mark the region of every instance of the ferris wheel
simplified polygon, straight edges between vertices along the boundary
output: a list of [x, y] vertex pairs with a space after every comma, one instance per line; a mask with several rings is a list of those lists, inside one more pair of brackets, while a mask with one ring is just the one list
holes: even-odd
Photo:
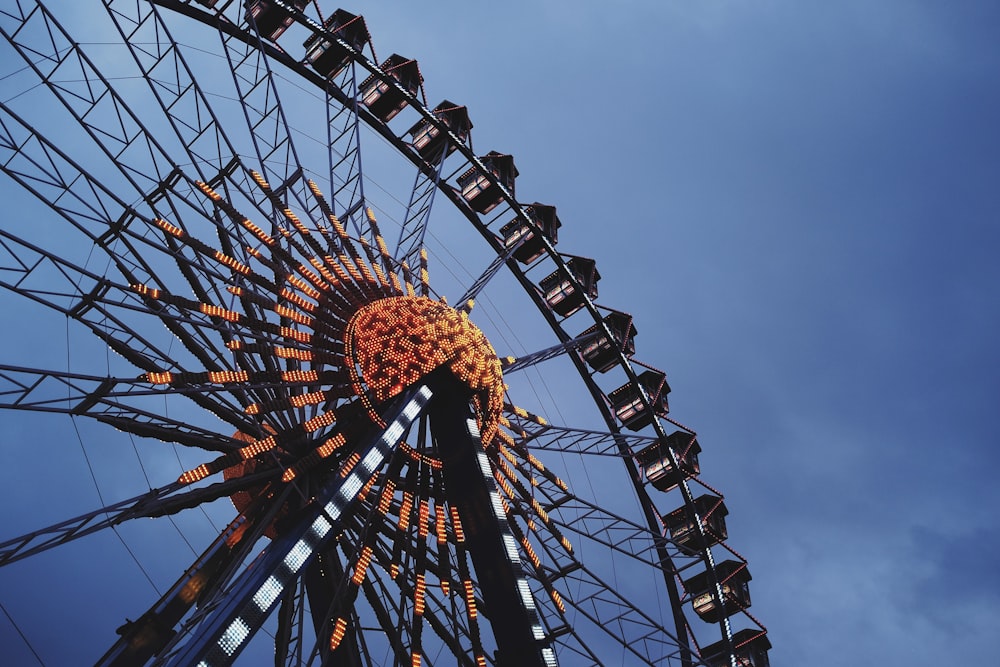
[[[697, 434], [669, 416], [667, 375], [637, 359], [633, 316], [597, 303], [598, 262], [563, 251], [556, 205], [517, 200], [512, 155], [472, 149], [472, 111], [450, 100], [428, 103], [418, 61], [394, 53], [381, 60], [363, 17], [344, 10], [326, 12], [306, 0], [108, 0], [51, 10], [39, 2], [16, 0], [0, 11], [4, 41], [0, 81], [0, 161], [6, 202], [21, 196], [33, 208], [0, 221], [0, 274], [9, 322], [21, 322], [0, 366], [0, 402], [5, 420], [64, 417], [78, 441], [41, 444], [24, 476], [57, 501], [61, 492], [43, 473], [63, 448], [85, 457], [78, 476], [97, 487], [102, 503], [87, 509], [73, 503], [50, 525], [0, 535], [0, 573], [53, 562], [80, 544], [112, 534], [154, 585], [137, 553], [167, 532], [189, 550], [156, 552], [173, 578], [140, 596], [145, 606], [118, 610], [101, 652], [77, 654], [100, 665], [225, 665], [272, 655], [278, 665], [768, 665], [766, 630], [750, 611], [748, 562], [727, 543], [725, 500], [701, 477]], [[0, 599], [27, 644], [14, 600]], [[108, 438], [107, 448], [86, 447], [84, 437]], [[73, 593], [42, 595], [55, 608]], [[101, 587], [124, 587], [113, 570]], [[209, 529], [188, 528], [190, 515]]]

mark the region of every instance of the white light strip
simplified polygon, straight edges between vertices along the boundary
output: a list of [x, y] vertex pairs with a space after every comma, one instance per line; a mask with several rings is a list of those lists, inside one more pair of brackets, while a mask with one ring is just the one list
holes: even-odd
[[520, 560], [515, 540], [511, 534], [507, 532], [502, 534], [502, 538], [507, 554], [508, 559], [513, 563], [518, 564]]
[[352, 472], [345, 481], [338, 494], [344, 497], [345, 505], [354, 499], [363, 486], [363, 483], [360, 476], [356, 472]]
[[500, 498], [499, 493], [495, 490], [491, 490], [489, 493], [492, 508], [497, 519], [501, 519], [505, 520], [506, 518]]
[[381, 465], [385, 458], [382, 452], [377, 448], [373, 448], [362, 460], [359, 465], [364, 469], [367, 474], [371, 474], [377, 467]]
[[432, 393], [426, 385], [420, 387], [416, 397], [409, 402], [404, 408], [401, 415], [408, 420], [414, 419], [426, 403], [431, 398]]
[[321, 541], [332, 528], [332, 523], [322, 514], [315, 519], [310, 527], [310, 531], [314, 536], [315, 541], [317, 542]]
[[532, 594], [525, 579], [521, 578], [518, 578], [517, 583], [518, 592], [520, 593], [525, 608], [529, 610], [534, 610], [535, 606]]
[[332, 497], [323, 509], [331, 519], [335, 521], [340, 518], [340, 515], [343, 514], [345, 509], [347, 509], [347, 502], [344, 500], [343, 489], [342, 489]]
[[297, 573], [309, 556], [313, 553], [313, 549], [304, 539], [300, 539], [292, 548], [285, 557], [283, 562], [293, 574]]
[[492, 479], [492, 469], [488, 459], [485, 453], [479, 450], [476, 454], [480, 469], [484, 477], [488, 479]]
[[232, 621], [217, 643], [218, 647], [229, 656], [233, 655], [249, 634], [250, 629], [245, 623], [242, 618], [238, 617]]
[[259, 609], [266, 612], [283, 591], [283, 586], [274, 575], [271, 575], [258, 590], [253, 597], [253, 601]]
[[396, 419], [385, 431], [381, 439], [385, 444], [391, 446], [401, 438], [404, 432], [404, 428], [400, 420]]

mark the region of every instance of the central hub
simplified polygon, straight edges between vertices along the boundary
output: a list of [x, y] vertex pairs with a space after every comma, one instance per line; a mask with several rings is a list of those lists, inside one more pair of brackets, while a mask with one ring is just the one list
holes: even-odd
[[485, 336], [469, 319], [467, 314], [426, 297], [402, 296], [379, 299], [364, 306], [352, 316], [345, 331], [345, 354], [350, 362], [350, 370], [355, 391], [359, 396], [368, 395], [378, 403], [393, 397], [439, 367], [446, 367], [473, 392], [483, 445], [490, 444], [497, 430], [503, 407], [504, 388], [500, 362], [493, 348]]

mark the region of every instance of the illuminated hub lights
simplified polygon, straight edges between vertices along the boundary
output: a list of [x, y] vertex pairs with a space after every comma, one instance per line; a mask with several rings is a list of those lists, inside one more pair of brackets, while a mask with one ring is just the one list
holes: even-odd
[[345, 342], [346, 353], [360, 373], [355, 375], [355, 389], [359, 395], [367, 388], [377, 403], [393, 397], [431, 371], [445, 365], [473, 391], [480, 431], [485, 444], [490, 444], [497, 430], [503, 405], [503, 384], [500, 363], [494, 350], [482, 332], [470, 322], [466, 314], [425, 297], [394, 297], [376, 301], [360, 309], [348, 324]]

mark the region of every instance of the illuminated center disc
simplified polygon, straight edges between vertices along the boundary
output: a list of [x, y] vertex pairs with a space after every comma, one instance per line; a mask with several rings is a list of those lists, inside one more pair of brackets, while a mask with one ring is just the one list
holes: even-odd
[[484, 444], [490, 443], [496, 432], [503, 405], [504, 388], [500, 363], [492, 346], [484, 335], [469, 319], [467, 314], [425, 297], [400, 296], [381, 299], [362, 307], [350, 320], [345, 334], [345, 351], [352, 363], [352, 379], [356, 393], [363, 396], [366, 390], [377, 403], [389, 399], [415, 383], [432, 370], [444, 366], [473, 391], [479, 425]]

